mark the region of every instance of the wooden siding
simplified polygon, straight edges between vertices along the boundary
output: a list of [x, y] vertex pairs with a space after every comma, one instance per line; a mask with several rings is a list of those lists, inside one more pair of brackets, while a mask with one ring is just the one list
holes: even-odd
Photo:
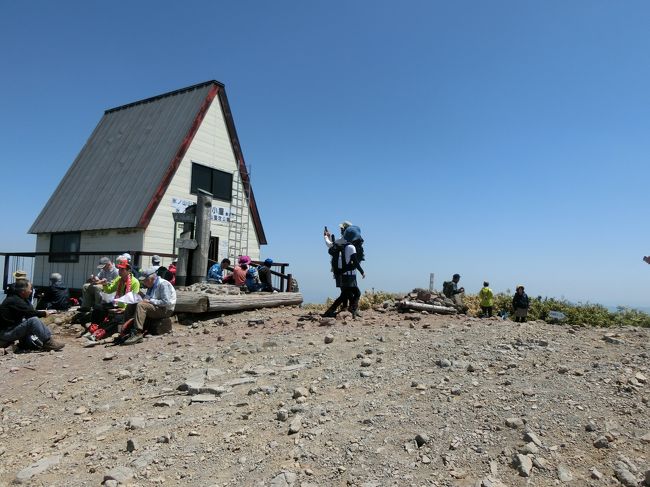
[[[132, 251], [138, 251], [142, 250], [143, 230], [108, 230], [81, 232], [80, 245], [80, 252], [86, 252], [116, 250], [121, 252]], [[49, 263], [47, 256], [37, 256], [35, 259], [32, 279], [35, 286], [49, 286], [49, 277], [51, 273], [57, 272], [62, 274], [66, 285], [73, 287], [79, 287], [79, 283], [83, 283], [88, 277], [88, 268], [93, 260], [96, 264], [101, 256], [80, 256], [80, 263]], [[50, 240], [50, 234], [37, 234], [36, 252], [49, 252]], [[115, 259], [115, 255], [109, 257]]]
[[[193, 162], [234, 174], [237, 166], [219, 100], [215, 98], [171, 182], [144, 235], [144, 252], [176, 253], [172, 247], [173, 239], [172, 233], [174, 226], [172, 214], [172, 201], [174, 197], [196, 202], [196, 196], [190, 193], [191, 171]], [[249, 254], [254, 260], [260, 257], [260, 247], [249, 210], [247, 206], [249, 226]], [[211, 233], [213, 237], [218, 237], [221, 245], [228, 240], [228, 224], [213, 221], [211, 227]], [[229, 202], [214, 199], [213, 205], [230, 208]], [[219, 259], [226, 257], [219, 252]]]

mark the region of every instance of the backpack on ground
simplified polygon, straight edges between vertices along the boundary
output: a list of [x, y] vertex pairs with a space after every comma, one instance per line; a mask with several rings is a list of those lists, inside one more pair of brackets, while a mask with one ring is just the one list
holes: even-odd
[[454, 293], [454, 291], [453, 282], [449, 281], [445, 281], [443, 284], [443, 288], [442, 291], [444, 295], [448, 298], [452, 298]]

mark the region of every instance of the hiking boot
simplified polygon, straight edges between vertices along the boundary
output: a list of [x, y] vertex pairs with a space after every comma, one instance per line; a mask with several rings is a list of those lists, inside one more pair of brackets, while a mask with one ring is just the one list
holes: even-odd
[[125, 339], [122, 344], [125, 345], [130, 345], [134, 344], [139, 343], [143, 340], [143, 334], [141, 333], [134, 333]]
[[41, 349], [45, 351], [56, 351], [60, 350], [64, 348], [65, 344], [57, 341], [52, 338], [51, 338], [46, 341], [43, 344]]

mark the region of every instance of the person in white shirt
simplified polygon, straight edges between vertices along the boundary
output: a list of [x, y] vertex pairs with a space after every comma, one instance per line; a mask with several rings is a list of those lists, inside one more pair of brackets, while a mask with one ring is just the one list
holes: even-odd
[[157, 275], [155, 267], [151, 267], [141, 272], [140, 278], [142, 285], [146, 288], [142, 301], [135, 304], [128, 305], [125, 315], [125, 328], [131, 326], [132, 331], [131, 335], [124, 342], [126, 345], [140, 342], [143, 338], [145, 322], [147, 318], [154, 319], [158, 319], [170, 317], [173, 314], [177, 298], [175, 289], [170, 282]]

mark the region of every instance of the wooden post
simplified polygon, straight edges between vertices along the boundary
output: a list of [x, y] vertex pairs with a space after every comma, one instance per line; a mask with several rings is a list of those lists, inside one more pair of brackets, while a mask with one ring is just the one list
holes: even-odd
[[210, 236], [212, 212], [212, 194], [198, 188], [197, 194], [196, 226], [195, 237], [198, 247], [193, 251], [192, 260], [192, 267], [189, 280], [189, 284], [205, 281], [208, 267], [208, 257], [210, 242]]
[[[187, 282], [189, 255], [189, 249], [185, 248], [179, 248], [178, 253], [177, 269], [175, 283], [176, 286], [185, 286]], [[181, 238], [186, 239], [191, 239], [194, 228], [194, 223], [188, 222], [183, 222], [183, 230], [181, 234]], [[185, 213], [190, 214], [194, 214], [196, 211], [196, 205], [192, 205], [186, 208]]]
[[5, 254], [4, 259], [3, 280], [3, 291], [7, 290], [8, 283], [9, 269], [9, 259], [11, 257], [7, 254]]
[[293, 292], [292, 279], [292, 274], [288, 274], [287, 277], [287, 292]]

